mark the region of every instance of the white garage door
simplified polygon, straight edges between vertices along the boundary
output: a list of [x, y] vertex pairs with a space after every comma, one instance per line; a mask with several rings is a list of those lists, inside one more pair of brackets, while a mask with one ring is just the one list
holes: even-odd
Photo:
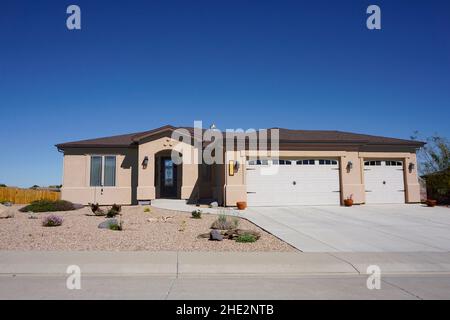
[[403, 162], [399, 161], [383, 160], [364, 161], [365, 182], [366, 196], [366, 203], [370, 204], [373, 203], [404, 203], [405, 201], [404, 179], [403, 168]]
[[247, 161], [246, 175], [247, 181], [247, 201], [249, 206], [269, 206], [292, 205], [340, 205], [339, 165], [337, 160], [331, 159], [300, 159], [296, 160], [253, 160]]

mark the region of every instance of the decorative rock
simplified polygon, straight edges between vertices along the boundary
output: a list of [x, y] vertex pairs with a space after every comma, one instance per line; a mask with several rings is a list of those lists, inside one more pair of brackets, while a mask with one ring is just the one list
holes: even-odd
[[9, 210], [9, 208], [1, 204], [0, 205], [0, 218], [6, 218], [4, 219], [13, 217], [13, 215]]
[[119, 223], [117, 219], [113, 218], [112, 219], [108, 219], [104, 221], [98, 225], [98, 228], [103, 229], [109, 229], [111, 224], [115, 224], [118, 225]]
[[221, 235], [220, 231], [216, 230], [212, 230], [210, 233], [210, 240], [217, 241], [221, 241], [223, 240], [223, 236]]
[[199, 235], [198, 234], [197, 238], [210, 238], [210, 233], [204, 233]]
[[218, 202], [216, 201], [212, 202], [208, 205], [212, 208], [217, 208], [218, 206]]
[[73, 206], [75, 209], [76, 210], [84, 208], [85, 206], [81, 204], [75, 203], [74, 202]]

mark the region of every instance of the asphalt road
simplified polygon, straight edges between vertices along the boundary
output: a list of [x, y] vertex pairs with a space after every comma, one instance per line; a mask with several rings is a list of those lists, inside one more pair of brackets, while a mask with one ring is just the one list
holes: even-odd
[[86, 275], [81, 278], [81, 289], [68, 290], [66, 286], [67, 277], [59, 275], [12, 275], [2, 274], [0, 278], [0, 299], [162, 299], [233, 299], [237, 300], [254, 299], [266, 299], [270, 300], [283, 299], [450, 299], [450, 274], [416, 274], [390, 275], [381, 278], [381, 288], [369, 290], [366, 284], [368, 276], [358, 275], [300, 276], [266, 277], [261, 275], [252, 277], [222, 276], [200, 277], [184, 277], [133, 275]]

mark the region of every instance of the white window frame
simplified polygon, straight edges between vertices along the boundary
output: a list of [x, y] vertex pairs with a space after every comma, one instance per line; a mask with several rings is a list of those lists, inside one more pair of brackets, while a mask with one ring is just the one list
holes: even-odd
[[[89, 183], [89, 187], [93, 187], [94, 188], [98, 187], [105, 188], [113, 188], [117, 187], [117, 155], [115, 154], [90, 154], [89, 157], [89, 177], [88, 181]], [[92, 186], [91, 183], [91, 173], [92, 161], [92, 157], [100, 157], [101, 159], [101, 167], [102, 171], [101, 176], [101, 185], [99, 186]], [[115, 164], [114, 181], [114, 185], [112, 186], [105, 186], [105, 158], [108, 157], [114, 157], [115, 159]]]

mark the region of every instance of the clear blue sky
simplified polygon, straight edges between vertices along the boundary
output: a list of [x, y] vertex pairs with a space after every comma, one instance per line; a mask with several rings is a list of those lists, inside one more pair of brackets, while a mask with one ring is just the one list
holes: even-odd
[[[275, 126], [302, 129], [331, 129], [407, 138], [416, 129], [429, 136], [435, 132], [450, 137], [450, 1], [349, 1], [271, 1], [253, 0], [113, 1], [73, 0], [40, 1], [4, 0], [0, 4], [0, 183], [22, 186], [60, 184], [62, 172], [62, 155], [54, 148], [54, 143], [147, 130], [166, 124], [192, 125], [194, 120], [203, 120], [204, 124], [216, 123], [219, 128], [263, 128]], [[82, 9], [82, 31], [69, 31], [66, 27], [66, 7], [77, 3]], [[366, 7], [377, 3], [382, 9], [382, 31], [369, 31], [366, 27]]]

